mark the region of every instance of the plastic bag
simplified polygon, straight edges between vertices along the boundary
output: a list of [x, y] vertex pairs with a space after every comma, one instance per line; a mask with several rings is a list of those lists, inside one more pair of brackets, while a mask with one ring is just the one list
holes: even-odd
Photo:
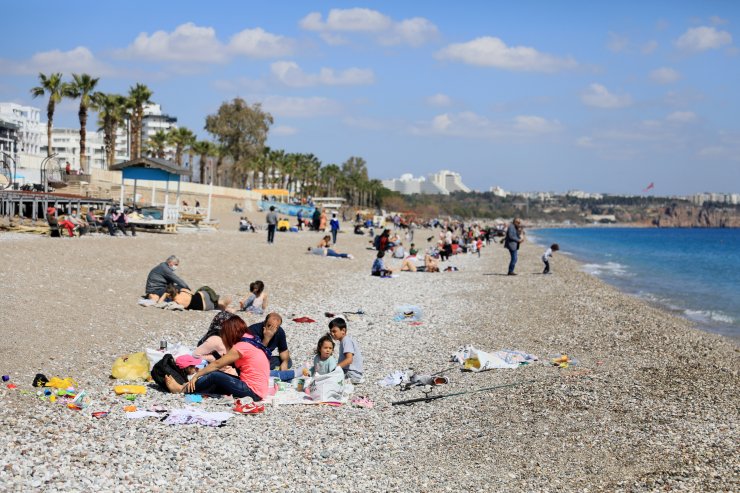
[[117, 395], [128, 394], [145, 394], [148, 387], [141, 385], [119, 385], [114, 387], [114, 391]]
[[452, 361], [457, 362], [462, 364], [464, 369], [469, 371], [478, 372], [493, 369], [511, 369], [519, 367], [519, 363], [510, 363], [503, 359], [495, 353], [489, 353], [479, 350], [472, 346], [464, 346], [452, 357]]
[[343, 402], [345, 395], [344, 372], [339, 366], [329, 373], [321, 375], [316, 374], [309, 388], [309, 394], [312, 400], [316, 402]]
[[420, 307], [413, 305], [403, 305], [395, 307], [394, 321], [420, 321], [422, 317], [422, 310]]
[[50, 387], [65, 390], [71, 387], [76, 388], [79, 384], [70, 377], [62, 379], [58, 377], [54, 376], [45, 384], [46, 387]]
[[148, 379], [150, 370], [149, 366], [149, 362], [145, 353], [141, 352], [127, 355], [117, 358], [113, 364], [111, 374], [113, 378], [118, 379], [127, 380]]
[[190, 355], [192, 352], [191, 348], [180, 343], [176, 343], [168, 346], [167, 350], [144, 349], [149, 362], [149, 371], [162, 359], [165, 354], [172, 354], [175, 359], [182, 355]]

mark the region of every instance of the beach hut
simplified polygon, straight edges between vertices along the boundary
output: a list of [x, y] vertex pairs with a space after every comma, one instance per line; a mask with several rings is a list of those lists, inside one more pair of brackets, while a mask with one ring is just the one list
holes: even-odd
[[[124, 188], [125, 180], [134, 180], [133, 200], [135, 205], [136, 198], [137, 182], [141, 180], [166, 182], [165, 189], [165, 199], [162, 220], [166, 223], [176, 224], [179, 216], [180, 190], [181, 177], [192, 173], [190, 169], [181, 167], [169, 160], [149, 157], [141, 157], [133, 160], [115, 164], [110, 166], [110, 170], [121, 171], [120, 209], [124, 208]], [[170, 187], [170, 182], [176, 182], [177, 194], [174, 206], [170, 205], [168, 199]]]

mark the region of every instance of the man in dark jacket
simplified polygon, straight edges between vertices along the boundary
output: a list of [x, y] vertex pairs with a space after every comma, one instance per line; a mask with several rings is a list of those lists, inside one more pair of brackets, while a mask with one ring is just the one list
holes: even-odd
[[153, 268], [148, 275], [146, 283], [146, 296], [156, 301], [164, 294], [168, 284], [174, 284], [178, 289], [190, 289], [186, 282], [176, 275], [175, 271], [179, 265], [179, 259], [172, 254], [166, 261]]
[[517, 275], [514, 271], [518, 258], [518, 252], [519, 246], [523, 239], [520, 234], [521, 222], [520, 218], [515, 218], [513, 222], [508, 227], [504, 241], [505, 247], [509, 251], [511, 258], [508, 269], [508, 275]]

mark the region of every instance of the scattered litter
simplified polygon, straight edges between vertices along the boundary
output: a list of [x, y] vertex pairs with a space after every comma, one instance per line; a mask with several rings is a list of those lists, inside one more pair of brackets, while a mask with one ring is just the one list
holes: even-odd
[[[70, 376], [64, 379], [54, 376], [43, 385], [49, 387], [60, 389], [64, 389], [75, 388], [79, 385]], [[39, 376], [37, 374], [37, 379]], [[36, 379], [33, 381], [36, 382]]]
[[17, 388], [17, 385], [13, 383], [9, 383], [8, 385], [7, 383], [7, 388], [12, 390]]
[[108, 416], [109, 412], [110, 411], [98, 411], [96, 412], [92, 412], [92, 417], [100, 419], [105, 417]]
[[203, 401], [203, 399], [202, 395], [198, 394], [186, 394], [185, 397], [185, 401], [189, 403], [199, 403]]
[[134, 405], [128, 405], [130, 406], [126, 406], [122, 409], [127, 413], [129, 413], [137, 411], [137, 407]]
[[41, 374], [36, 374], [36, 375], [32, 383], [33, 388], [34, 387], [44, 387], [49, 381], [47, 377], [45, 375]]
[[356, 407], [371, 409], [374, 407], [374, 402], [367, 397], [356, 397], [352, 399], [351, 404]]
[[413, 305], [401, 305], [395, 307], [394, 321], [401, 321], [416, 322], [421, 320], [422, 316], [422, 311], [420, 307]]
[[439, 372], [433, 375], [419, 375], [410, 369], [405, 371], [398, 370], [391, 374], [387, 375], [384, 379], [377, 382], [379, 386], [387, 387], [400, 386], [402, 390], [407, 390], [412, 387], [425, 385], [434, 386], [450, 383], [448, 377], [443, 376], [439, 376]]
[[119, 385], [113, 387], [114, 391], [117, 395], [128, 394], [146, 394], [147, 389], [146, 386], [138, 385]]
[[299, 323], [315, 323], [315, 320], [312, 319], [308, 317], [301, 317], [297, 318], [293, 318], [293, 321]]
[[8, 382], [10, 380], [10, 376], [8, 375], [3, 375], [2, 377], [2, 381], [4, 382]]
[[565, 354], [559, 355], [550, 355], [552, 365], [561, 368], [567, 368], [570, 366], [578, 366], [578, 361], [571, 358]]
[[92, 403], [92, 399], [87, 395], [86, 391], [82, 390], [76, 395], [73, 400], [68, 406], [71, 409], [79, 410], [83, 410], [87, 408]]
[[166, 424], [175, 425], [199, 425], [213, 427], [221, 426], [234, 415], [232, 413], [224, 412], [207, 412], [187, 407], [184, 409], [175, 409], [162, 421]]
[[451, 357], [451, 361], [459, 363], [463, 365], [463, 369], [475, 372], [478, 372], [493, 369], [510, 369], [529, 364], [538, 360], [536, 356], [519, 351], [505, 350], [498, 351], [494, 353], [488, 353], [477, 349], [470, 345], [459, 348], [458, 352]]
[[413, 322], [411, 322], [407, 325], [414, 326], [418, 326], [423, 325], [423, 322], [417, 321]]

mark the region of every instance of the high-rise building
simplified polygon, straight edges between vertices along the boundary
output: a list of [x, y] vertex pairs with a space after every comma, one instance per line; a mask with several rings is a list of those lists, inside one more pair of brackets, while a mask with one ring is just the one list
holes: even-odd
[[[60, 162], [69, 162], [73, 170], [80, 169], [80, 138], [79, 129], [57, 128], [52, 129], [52, 152], [57, 154], [56, 158]], [[101, 169], [106, 169], [106, 156], [104, 142], [104, 137], [102, 132], [87, 132], [86, 137], [86, 149], [87, 162], [90, 169], [96, 168]], [[41, 149], [45, 154], [47, 146], [45, 144]]]
[[430, 181], [436, 184], [450, 193], [455, 192], [471, 192], [470, 188], [463, 184], [460, 174], [447, 170], [442, 170], [437, 173], [431, 174], [429, 176]]
[[41, 146], [47, 144], [47, 138], [45, 124], [40, 121], [40, 109], [32, 106], [24, 106], [16, 103], [8, 102], [0, 102], [0, 120], [13, 124], [18, 126], [17, 135], [17, 152], [34, 156], [41, 156]]
[[[146, 148], [147, 144], [151, 137], [155, 135], [158, 131], [163, 131], [167, 133], [172, 129], [177, 127], [177, 118], [163, 113], [160, 105], [152, 103], [144, 106], [142, 122], [141, 135], [142, 150]], [[167, 146], [165, 149], [167, 159], [173, 159], [175, 152], [174, 146]]]
[[414, 178], [412, 174], [404, 174], [398, 179], [382, 180], [383, 186], [388, 189], [405, 195], [418, 194], [434, 194], [449, 195], [450, 193], [458, 191], [468, 192], [471, 190], [463, 184], [460, 174], [444, 170], [437, 173], [428, 175], [428, 179], [423, 177]]

